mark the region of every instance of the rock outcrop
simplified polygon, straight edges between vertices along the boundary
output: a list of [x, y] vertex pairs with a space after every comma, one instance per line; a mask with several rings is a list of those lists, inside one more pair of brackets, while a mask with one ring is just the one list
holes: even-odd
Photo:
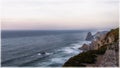
[[115, 29], [113, 29], [109, 32], [107, 34], [105, 38], [105, 40], [104, 38], [106, 45], [108, 43], [112, 43], [119, 40], [119, 28]]
[[[93, 34], [94, 40], [93, 38], [90, 44], [82, 44], [84, 45], [80, 48], [78, 48], [84, 51], [89, 50], [96, 50], [102, 46], [104, 42], [103, 41], [108, 31], [104, 31], [100, 32], [97, 32], [94, 36]], [[90, 34], [90, 33], [89, 32], [89, 34]]]
[[86, 39], [86, 41], [90, 41], [93, 40], [93, 37], [91, 32], [88, 32]]
[[83, 44], [83, 46], [79, 48], [80, 50], [87, 51], [89, 50], [89, 45], [87, 44]]
[[103, 40], [105, 37], [108, 31], [100, 31], [102, 32], [98, 32], [94, 35], [92, 36], [94, 36], [94, 40]]
[[[119, 28], [115, 28], [117, 29], [112, 29], [111, 31], [102, 33], [98, 32], [100, 33], [97, 33], [95, 37], [97, 37], [89, 44], [83, 44], [83, 46], [79, 49], [86, 50], [84, 51], [82, 52], [84, 53], [81, 53], [71, 58], [66, 62], [65, 63], [63, 66], [66, 67], [70, 67], [74, 66], [75, 67], [79, 66], [80, 67], [84, 66], [103, 67], [118, 67], [119, 65]], [[96, 60], [97, 57], [99, 57], [102, 56], [101, 59], [98, 59]], [[98, 63], [99, 61], [99, 65]], [[90, 33], [89, 34], [90, 36]]]

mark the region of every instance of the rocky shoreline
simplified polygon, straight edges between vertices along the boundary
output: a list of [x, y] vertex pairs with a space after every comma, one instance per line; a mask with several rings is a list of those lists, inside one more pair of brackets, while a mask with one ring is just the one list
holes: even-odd
[[[88, 40], [92, 40], [93, 41], [89, 44], [86, 44], [86, 43], [80, 48], [78, 48], [83, 50], [83, 52], [73, 57], [72, 57], [66, 62], [65, 63], [63, 66], [64, 67], [88, 67], [86, 66], [91, 67], [118, 67], [119, 65], [119, 28], [115, 28], [117, 29], [113, 29], [109, 31], [97, 32], [93, 37], [92, 34], [89, 32], [86, 39]], [[90, 38], [89, 36], [90, 34]]]

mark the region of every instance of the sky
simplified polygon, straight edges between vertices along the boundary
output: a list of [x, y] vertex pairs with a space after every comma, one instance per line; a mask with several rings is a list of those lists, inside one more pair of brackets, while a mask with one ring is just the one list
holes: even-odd
[[120, 0], [2, 0], [2, 5], [1, 26], [3, 30], [81, 30], [103, 29], [107, 29], [114, 28], [118, 27], [119, 20], [118, 1]]

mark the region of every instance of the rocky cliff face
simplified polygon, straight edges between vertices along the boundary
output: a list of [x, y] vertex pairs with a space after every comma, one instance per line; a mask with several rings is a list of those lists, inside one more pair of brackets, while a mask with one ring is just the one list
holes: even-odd
[[102, 67], [108, 67], [108, 66], [112, 67], [116, 67], [118, 64], [118, 62], [116, 61], [118, 61], [116, 56], [118, 56], [114, 50], [106, 50], [106, 51], [102, 59], [104, 59], [100, 62], [99, 66]]
[[94, 38], [94, 39], [99, 40], [103, 40], [105, 37], [108, 31], [100, 31], [102, 32], [97, 32], [94, 36], [93, 34]]
[[[76, 66], [74, 67], [79, 66], [86, 66], [90, 65], [88, 66], [107, 67], [111, 67], [109, 66], [115, 67], [119, 66], [119, 28], [115, 28], [117, 29], [112, 29], [111, 31], [100, 34], [99, 33], [101, 32], [97, 33], [95, 37], [97, 37], [89, 44], [83, 44], [83, 45], [80, 49], [84, 50], [84, 52], [69, 59], [63, 66], [69, 66], [67, 67], [72, 66]], [[102, 55], [101, 59], [97, 59], [96, 61], [96, 58], [100, 56]], [[100, 63], [97, 63], [98, 62]]]
[[[89, 44], [82, 44], [84, 45], [80, 48], [78, 48], [84, 50], [82, 51], [91, 50], [96, 50], [102, 46], [104, 42], [103, 41], [107, 33], [107, 31], [103, 31], [101, 32], [97, 32], [95, 35], [91, 36], [91, 34], [88, 33], [87, 37], [85, 38], [87, 39], [89, 35], [90, 35], [92, 39], [92, 42]], [[93, 38], [94, 36], [94, 40]]]
[[100, 66], [104, 67], [102, 66], [106, 67], [110, 66], [115, 67], [119, 66], [119, 29], [117, 28], [118, 29], [113, 29], [109, 32], [107, 34], [104, 39], [105, 40], [104, 44], [108, 44], [107, 49], [104, 55], [103, 54], [103, 59], [105, 60], [101, 61], [102, 62], [98, 65]]
[[109, 32], [107, 34], [105, 38], [104, 39], [106, 44], [115, 42], [119, 40], [119, 28], [115, 29], [113, 29]]
[[105, 66], [104, 67], [112, 66], [110, 67], [115, 67], [119, 66], [119, 52], [118, 54], [119, 51], [115, 49], [119, 49], [117, 47], [119, 46], [118, 42], [116, 43], [114, 43], [109, 46], [108, 47], [105, 53], [106, 54], [104, 54], [102, 59], [104, 59], [104, 60], [100, 62], [99, 66], [101, 67]]

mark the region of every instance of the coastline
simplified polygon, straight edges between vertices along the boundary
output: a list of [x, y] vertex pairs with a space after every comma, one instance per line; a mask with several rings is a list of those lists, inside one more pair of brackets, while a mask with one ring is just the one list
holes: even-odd
[[115, 28], [117, 29], [113, 29], [107, 32], [105, 33], [107, 34], [99, 35], [99, 38], [94, 38], [91, 42], [90, 44], [85, 44], [87, 43], [83, 44], [83, 45], [80, 49], [84, 50], [83, 52], [79, 54], [72, 57], [66, 62], [65, 63], [63, 66], [64, 67], [118, 67], [119, 65], [119, 59], [118, 61], [119, 57], [119, 36], [118, 38], [119, 34], [119, 28]]

